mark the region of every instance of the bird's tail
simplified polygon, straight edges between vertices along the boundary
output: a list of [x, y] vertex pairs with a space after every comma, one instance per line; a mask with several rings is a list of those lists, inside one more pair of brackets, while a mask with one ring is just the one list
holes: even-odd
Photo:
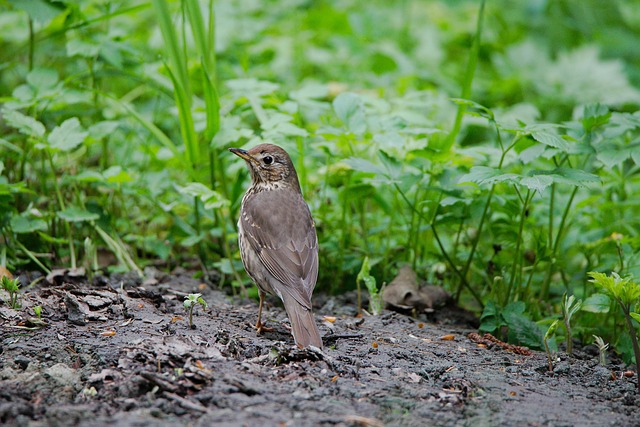
[[288, 316], [291, 323], [293, 336], [297, 345], [302, 348], [312, 345], [321, 349], [324, 347], [312, 311], [299, 303], [293, 296], [283, 292], [283, 303]]

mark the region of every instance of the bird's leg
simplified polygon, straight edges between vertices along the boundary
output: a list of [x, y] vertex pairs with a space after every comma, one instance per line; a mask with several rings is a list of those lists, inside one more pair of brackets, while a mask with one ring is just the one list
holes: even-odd
[[255, 327], [257, 331], [257, 334], [261, 334], [263, 332], [268, 332], [273, 330], [273, 328], [269, 328], [265, 327], [261, 320], [261, 316], [262, 312], [264, 299], [265, 297], [265, 293], [261, 291], [259, 291], [259, 306], [258, 319], [256, 324]]

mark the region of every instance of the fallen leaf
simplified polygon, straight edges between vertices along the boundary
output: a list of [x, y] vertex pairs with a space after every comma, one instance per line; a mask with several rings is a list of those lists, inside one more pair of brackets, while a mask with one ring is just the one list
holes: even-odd
[[196, 360], [195, 363], [196, 367], [200, 369], [205, 369], [204, 365], [203, 364], [200, 360]]
[[323, 320], [330, 323], [334, 323], [336, 321], [336, 317], [332, 316], [325, 316], [324, 315]]
[[144, 304], [142, 303], [138, 303], [137, 307], [140, 309], [142, 309], [144, 306]]
[[184, 319], [183, 318], [182, 316], [175, 315], [177, 316], [173, 316], [170, 322], [173, 323], [175, 323]]
[[116, 335], [116, 331], [110, 330], [109, 330], [101, 333], [102, 336], [109, 337]]
[[627, 371], [626, 371], [622, 374], [626, 377], [629, 378], [634, 376], [634, 372], [629, 370]]
[[336, 376], [332, 377], [331, 381], [332, 383], [337, 382], [337, 381], [339, 377], [338, 375], [334, 375]]
[[198, 285], [198, 289], [201, 291], [203, 291], [207, 289], [207, 285], [205, 283], [201, 283]]
[[419, 327], [420, 329], [424, 328], [425, 324], [423, 323], [418, 323], [417, 327], [418, 325], [418, 329]]
[[378, 344], [375, 340], [373, 343], [372, 341], [372, 347], [376, 349], [378, 348]]
[[451, 334], [446, 334], [448, 335], [444, 335], [439, 338], [441, 340], [451, 341], [455, 340], [455, 335]]

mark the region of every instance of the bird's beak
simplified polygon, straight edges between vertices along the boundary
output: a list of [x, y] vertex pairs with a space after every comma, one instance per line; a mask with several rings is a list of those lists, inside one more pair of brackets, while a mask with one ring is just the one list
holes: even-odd
[[237, 148], [229, 148], [229, 151], [235, 154], [245, 160], [249, 162], [259, 164], [258, 160], [253, 157], [245, 150]]

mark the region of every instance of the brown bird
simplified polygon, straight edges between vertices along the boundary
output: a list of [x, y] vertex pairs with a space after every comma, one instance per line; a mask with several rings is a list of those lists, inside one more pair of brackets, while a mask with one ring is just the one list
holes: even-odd
[[243, 197], [238, 225], [241, 257], [246, 271], [258, 287], [260, 300], [258, 318], [256, 325], [258, 333], [265, 329], [261, 319], [262, 306], [266, 293], [278, 296], [283, 302], [292, 327], [293, 336], [297, 345], [302, 348], [311, 345], [322, 348], [322, 341], [312, 312], [311, 297], [316, 283], [318, 271], [318, 246], [315, 226], [309, 209], [303, 198], [296, 171], [287, 152], [278, 146], [270, 144], [261, 144], [247, 151], [233, 147], [229, 150], [245, 160], [251, 173], [252, 183]]

